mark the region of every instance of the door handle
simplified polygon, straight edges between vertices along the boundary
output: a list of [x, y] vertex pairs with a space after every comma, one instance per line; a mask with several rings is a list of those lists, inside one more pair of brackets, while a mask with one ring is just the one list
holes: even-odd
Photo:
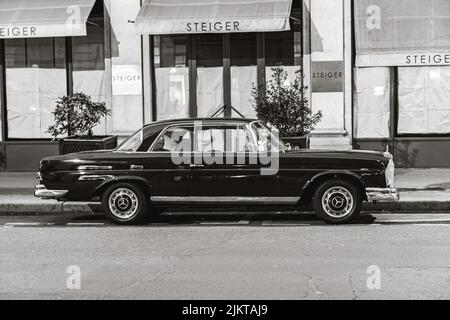
[[142, 165], [130, 165], [130, 170], [140, 170], [144, 169], [144, 166]]
[[205, 166], [202, 164], [190, 164], [190, 168], [201, 168]]

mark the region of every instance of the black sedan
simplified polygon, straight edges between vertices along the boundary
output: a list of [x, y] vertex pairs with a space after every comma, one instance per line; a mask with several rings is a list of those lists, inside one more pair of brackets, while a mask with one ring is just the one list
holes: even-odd
[[141, 224], [151, 212], [155, 212], [154, 207], [204, 204], [213, 206], [230, 205], [299, 205], [312, 204], [317, 215], [326, 222], [335, 224], [348, 223], [358, 215], [363, 201], [398, 201], [398, 192], [393, 188], [394, 174], [394, 164], [390, 153], [355, 151], [295, 150], [279, 141], [275, 131], [259, 120], [218, 118], [214, 119], [183, 119], [157, 122], [147, 125], [132, 135], [114, 150], [84, 152], [46, 158], [41, 161], [38, 177], [40, 184], [36, 187], [35, 196], [42, 198], [52, 198], [61, 201], [85, 201], [100, 198], [107, 216], [118, 224]]

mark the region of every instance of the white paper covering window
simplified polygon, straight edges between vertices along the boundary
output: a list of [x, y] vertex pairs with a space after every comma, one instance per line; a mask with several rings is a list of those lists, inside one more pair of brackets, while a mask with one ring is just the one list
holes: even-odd
[[189, 72], [187, 67], [175, 67], [171, 68], [155, 68], [157, 100], [158, 104], [157, 111], [157, 119], [160, 120], [180, 118], [185, 118], [189, 116]]
[[55, 110], [57, 98], [66, 95], [66, 70], [62, 69], [20, 68], [6, 68], [7, 113], [8, 119], [8, 138], [51, 138], [50, 134], [46, 132], [48, 128], [53, 122], [53, 116], [52, 112]]
[[223, 95], [223, 67], [212, 67], [208, 68], [198, 68], [197, 71], [198, 78], [197, 83], [197, 94], [198, 116], [201, 117], [210, 117], [218, 110], [222, 107], [224, 102]]
[[450, 67], [404, 67], [399, 69], [399, 87], [398, 91], [399, 99], [399, 111], [398, 134], [445, 134], [450, 133]]
[[[256, 113], [253, 106], [251, 92], [252, 84], [256, 85], [257, 81], [257, 66], [246, 66], [244, 67], [231, 67], [231, 105], [235, 108], [243, 115], [247, 118], [256, 118]], [[233, 112], [233, 116], [238, 116]]]
[[354, 110], [354, 133], [356, 138], [389, 138], [390, 134], [389, 130], [390, 118], [390, 73], [389, 68], [358, 68], [356, 71], [356, 92]]

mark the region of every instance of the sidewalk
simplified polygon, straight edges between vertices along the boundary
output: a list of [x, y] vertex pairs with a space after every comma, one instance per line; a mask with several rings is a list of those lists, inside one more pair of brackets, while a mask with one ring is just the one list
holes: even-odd
[[[380, 203], [374, 204], [370, 203], [364, 204], [363, 210], [367, 211], [384, 212], [391, 212], [395, 213], [402, 212], [450, 212], [450, 168], [446, 169], [396, 169], [396, 186], [400, 192], [400, 203]], [[6, 215], [25, 214], [40, 214], [71, 213], [76, 212], [89, 213], [101, 211], [100, 203], [87, 203], [59, 202], [52, 200], [44, 200], [38, 199], [33, 196], [34, 188], [37, 182], [35, 173], [0, 172], [0, 214]]]

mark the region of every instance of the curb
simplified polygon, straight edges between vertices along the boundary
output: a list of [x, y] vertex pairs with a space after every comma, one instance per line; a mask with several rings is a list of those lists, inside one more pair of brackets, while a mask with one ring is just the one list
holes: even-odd
[[[88, 203], [74, 202], [42, 203], [36, 202], [27, 203], [8, 202], [0, 203], [0, 215], [29, 215], [80, 214], [89, 214], [98, 213], [103, 211], [100, 203], [96, 203], [92, 202]], [[398, 203], [363, 203], [362, 212], [407, 214], [416, 213], [437, 213], [450, 212], [450, 201], [402, 201]], [[279, 207], [270, 206], [257, 209], [263, 211], [280, 211]], [[240, 211], [245, 212], [249, 209], [243, 207], [235, 208], [234, 212], [237, 208]], [[199, 211], [186, 208], [183, 208], [184, 211]], [[222, 210], [227, 211], [227, 209], [219, 209], [220, 212]], [[290, 211], [295, 211], [293, 207]]]

